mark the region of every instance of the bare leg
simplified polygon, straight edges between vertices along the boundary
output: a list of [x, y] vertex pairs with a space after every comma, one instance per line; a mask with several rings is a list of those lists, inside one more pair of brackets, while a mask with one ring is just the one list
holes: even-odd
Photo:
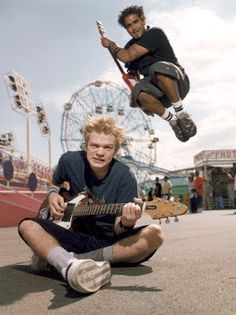
[[26, 242], [36, 255], [46, 260], [47, 258], [48, 253], [51, 249], [55, 247], [60, 246], [60, 244], [49, 234], [38, 224], [30, 220], [25, 220], [20, 224], [19, 229], [21, 235]]
[[156, 225], [152, 224], [144, 228], [138, 233], [122, 240], [113, 245], [113, 253], [114, 261], [119, 262], [128, 262], [133, 263], [138, 262], [144, 259], [149, 255], [159, 248], [163, 242], [164, 236], [160, 228]]
[[165, 110], [164, 106], [162, 104], [159, 100], [155, 98], [151, 95], [144, 92], [141, 92], [139, 95], [138, 99], [140, 103], [141, 103], [143, 108], [148, 110], [157, 115], [161, 116], [164, 114]]
[[171, 103], [173, 103], [178, 101], [181, 99], [179, 95], [177, 84], [176, 80], [175, 80], [171, 78], [157, 73], [156, 76], [157, 85], [164, 93], [167, 96]]

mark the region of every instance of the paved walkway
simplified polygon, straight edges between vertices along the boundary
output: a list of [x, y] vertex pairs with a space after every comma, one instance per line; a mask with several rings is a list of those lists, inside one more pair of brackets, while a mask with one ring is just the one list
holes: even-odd
[[[159, 314], [168, 315], [232, 315], [236, 313], [236, 217], [232, 209], [222, 211], [208, 211], [198, 214], [182, 216], [179, 223], [162, 224], [165, 235], [165, 241], [162, 247], [151, 260], [136, 268], [112, 268], [113, 274], [111, 284], [106, 286], [95, 294], [84, 296], [78, 294], [68, 289], [64, 282], [59, 278], [51, 278], [32, 274], [28, 265], [31, 256], [31, 252], [18, 236], [16, 228], [0, 228], [1, 251], [0, 262], [0, 314], [47, 314], [114, 315], [122, 314], [139, 315]], [[152, 222], [147, 215], [143, 215], [140, 223], [147, 223]]]

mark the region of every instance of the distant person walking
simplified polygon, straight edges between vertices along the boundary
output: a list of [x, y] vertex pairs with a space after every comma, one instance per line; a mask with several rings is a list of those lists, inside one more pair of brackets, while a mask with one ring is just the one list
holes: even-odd
[[215, 184], [214, 185], [214, 192], [215, 204], [215, 208], [218, 209], [224, 209], [224, 202], [222, 194], [222, 182], [221, 184], [220, 180], [216, 180]]
[[166, 199], [170, 199], [172, 192], [172, 185], [169, 180], [169, 177], [167, 176], [165, 176], [163, 180], [162, 187], [162, 197]]
[[194, 186], [196, 190], [197, 198], [196, 202], [197, 210], [198, 212], [202, 212], [203, 208], [203, 198], [205, 187], [204, 183], [204, 179], [199, 175], [199, 171], [197, 170], [195, 171]]
[[146, 201], [146, 192], [144, 188], [144, 186], [140, 186], [139, 194], [139, 198], [143, 199], [142, 200], [142, 201]]
[[[233, 208], [236, 208], [236, 163], [233, 163], [233, 167], [231, 172], [228, 175], [228, 177], [233, 186], [232, 193], [232, 200]], [[236, 215], [236, 212], [235, 213]]]
[[213, 187], [211, 183], [207, 180], [203, 181], [205, 182], [205, 209], [210, 210], [212, 210], [213, 206], [212, 204], [213, 198]]
[[197, 213], [197, 205], [196, 200], [197, 202], [197, 197], [196, 190], [194, 184], [194, 175], [195, 174], [191, 173], [188, 178], [189, 184], [189, 200], [190, 212], [193, 213]]
[[153, 188], [152, 186], [149, 190], [147, 200], [149, 201], [153, 201], [154, 197], [154, 193]]
[[155, 190], [154, 194], [155, 192], [155, 197], [157, 198], [161, 198], [162, 194], [162, 186], [160, 182], [159, 181], [159, 177], [156, 177], [155, 184]]

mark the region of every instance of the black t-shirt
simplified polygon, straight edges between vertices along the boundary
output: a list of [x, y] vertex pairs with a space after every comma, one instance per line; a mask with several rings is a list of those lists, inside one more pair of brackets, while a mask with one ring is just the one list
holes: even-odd
[[[53, 182], [58, 185], [63, 183], [64, 181], [68, 181], [70, 185], [69, 193], [73, 196], [84, 191], [89, 191], [95, 199], [106, 204], [117, 203], [126, 203], [134, 200], [132, 199], [138, 196], [136, 179], [128, 166], [113, 158], [109, 172], [102, 180], [97, 180], [93, 174], [86, 158], [86, 152], [82, 151], [70, 151], [63, 154], [59, 160], [59, 162], [53, 175]], [[83, 218], [78, 218], [77, 223], [80, 231], [100, 239], [109, 238], [114, 236], [114, 223], [116, 215], [112, 215], [96, 215]]]
[[129, 70], [137, 70], [143, 75], [148, 75], [148, 70], [151, 65], [156, 62], [160, 61], [164, 61], [171, 62], [178, 65], [178, 61], [176, 57], [173, 49], [165, 33], [159, 28], [154, 27], [152, 28], [148, 28], [145, 32], [140, 38], [136, 39], [132, 39], [126, 44], [125, 49], [127, 49], [134, 44], [139, 45], [149, 50], [149, 52], [143, 56], [125, 65]]

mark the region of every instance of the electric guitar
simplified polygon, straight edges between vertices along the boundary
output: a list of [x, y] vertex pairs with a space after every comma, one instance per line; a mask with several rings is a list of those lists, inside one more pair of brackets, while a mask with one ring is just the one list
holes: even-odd
[[[57, 220], [54, 220], [54, 222], [63, 227], [69, 229], [72, 225], [74, 219], [78, 217], [88, 216], [93, 215], [116, 214], [122, 214], [122, 209], [125, 203], [108, 204], [96, 203], [92, 198], [87, 192], [83, 192], [79, 194], [75, 197], [71, 197], [67, 190], [61, 189], [59, 193], [62, 195], [66, 203], [66, 208], [63, 217]], [[153, 201], [144, 202], [140, 205], [143, 212], [149, 214], [153, 220], [158, 219], [166, 218], [168, 220], [165, 222], [169, 223], [169, 217], [175, 217], [175, 221], [178, 222], [177, 216], [185, 214], [188, 210], [187, 206], [178, 202], [173, 201], [169, 201], [161, 198], [158, 198]], [[50, 212], [49, 205], [47, 197], [42, 204], [37, 214], [37, 217], [45, 219], [54, 219], [50, 217]]]
[[[112, 57], [121, 73], [122, 77], [124, 81], [130, 89], [131, 91], [137, 82], [137, 79], [135, 78], [136, 77], [132, 78], [126, 73], [117, 59], [110, 49], [108, 48], [109, 51]], [[96, 21], [99, 32], [102, 38], [103, 37], [105, 36], [105, 31], [103, 25], [100, 21]]]

